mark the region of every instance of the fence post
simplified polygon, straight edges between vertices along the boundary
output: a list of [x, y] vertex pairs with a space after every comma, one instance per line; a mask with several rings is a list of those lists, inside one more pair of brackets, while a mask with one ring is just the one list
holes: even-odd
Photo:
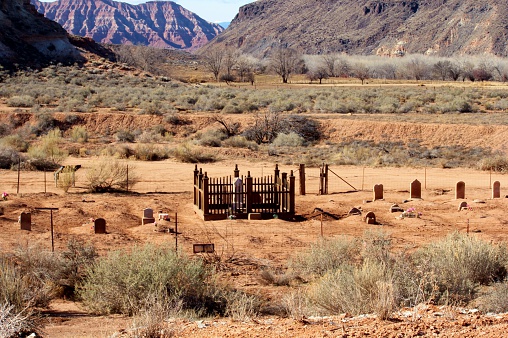
[[198, 170], [197, 165], [195, 165], [194, 176], [194, 186], [193, 195], [194, 205], [198, 206], [198, 188], [199, 184], [198, 179], [198, 175], [199, 171]]
[[239, 171], [238, 166], [239, 165], [235, 164], [234, 177], [234, 178], [238, 178], [239, 176]]
[[325, 178], [324, 194], [328, 195], [328, 164], [326, 164], [325, 167], [325, 175], [324, 180]]
[[295, 212], [295, 178], [292, 170], [291, 169], [289, 180], [289, 212], [292, 214], [296, 213]]
[[305, 194], [306, 196], [306, 188], [305, 183], [306, 185], [305, 178], [305, 164], [300, 164], [299, 168], [299, 172], [300, 190], [300, 195], [304, 196]]
[[252, 212], [253, 196], [253, 179], [250, 174], [249, 170], [246, 179], [245, 177], [246, 191], [246, 210], [248, 214]]
[[203, 183], [202, 190], [203, 188], [202, 201], [202, 205], [203, 215], [207, 215], [209, 212], [209, 193], [208, 195], [209, 178], [207, 177], [207, 173], [205, 172], [203, 179]]

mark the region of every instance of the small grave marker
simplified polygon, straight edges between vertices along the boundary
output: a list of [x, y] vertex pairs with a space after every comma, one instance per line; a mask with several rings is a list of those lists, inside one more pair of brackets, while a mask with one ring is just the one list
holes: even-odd
[[31, 231], [31, 213], [27, 212], [22, 212], [19, 217], [20, 229], [23, 230]]
[[213, 253], [214, 251], [214, 244], [212, 243], [208, 243], [206, 244], [193, 244], [193, 252], [194, 254], [199, 253]]
[[97, 234], [106, 234], [106, 223], [105, 219], [101, 218], [97, 218], [99, 219], [95, 219], [94, 224], [94, 233]]
[[500, 183], [499, 181], [495, 181], [492, 186], [492, 197], [493, 199], [502, 197], [501, 196], [500, 191]]
[[402, 208], [397, 204], [393, 204], [390, 208], [390, 212], [392, 213], [399, 212], [404, 212], [404, 209]]
[[376, 224], [376, 218], [375, 214], [371, 211], [366, 214], [364, 219], [367, 224]]
[[458, 211], [466, 210], [468, 209], [468, 205], [467, 202], [463, 201], [459, 204]]
[[383, 185], [381, 184], [375, 184], [373, 188], [373, 199], [374, 201], [378, 200], [382, 200], [384, 199], [383, 194]]
[[421, 199], [421, 184], [417, 179], [413, 181], [410, 186], [410, 199]]
[[142, 226], [143, 225], [153, 223], [155, 222], [155, 219], [153, 215], [153, 209], [149, 208], [147, 208], [143, 210]]
[[462, 181], [460, 181], [456, 183], [456, 186], [455, 199], [465, 199], [465, 183]]
[[361, 210], [355, 207], [354, 207], [349, 211], [348, 215], [361, 215]]

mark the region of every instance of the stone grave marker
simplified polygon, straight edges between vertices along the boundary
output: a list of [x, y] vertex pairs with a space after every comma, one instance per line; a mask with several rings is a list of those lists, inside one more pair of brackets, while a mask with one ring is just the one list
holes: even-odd
[[106, 234], [106, 223], [105, 219], [101, 218], [97, 218], [99, 219], [95, 219], [94, 224], [94, 233], [97, 234]]
[[361, 210], [355, 207], [354, 207], [349, 211], [348, 215], [361, 215]]
[[392, 213], [399, 212], [404, 212], [404, 209], [402, 208], [397, 204], [393, 204], [390, 208], [390, 212]]
[[462, 181], [460, 181], [456, 183], [455, 199], [465, 199], [465, 183]]
[[384, 199], [383, 194], [383, 185], [381, 184], [375, 184], [373, 188], [373, 199], [374, 201], [378, 200], [382, 200]]
[[143, 225], [153, 223], [155, 222], [155, 219], [153, 215], [153, 209], [149, 208], [147, 208], [143, 210], [142, 226]]
[[493, 199], [502, 197], [501, 196], [500, 191], [500, 183], [499, 181], [495, 181], [492, 186], [492, 197]]
[[20, 229], [23, 230], [31, 231], [31, 213], [27, 212], [22, 212], [19, 217]]
[[367, 224], [376, 224], [376, 218], [375, 214], [371, 211], [366, 214], [364, 219]]
[[464, 210], [467, 210], [468, 206], [467, 202], [463, 201], [459, 204], [458, 211]]
[[410, 186], [410, 199], [421, 199], [421, 184], [417, 179], [413, 181]]

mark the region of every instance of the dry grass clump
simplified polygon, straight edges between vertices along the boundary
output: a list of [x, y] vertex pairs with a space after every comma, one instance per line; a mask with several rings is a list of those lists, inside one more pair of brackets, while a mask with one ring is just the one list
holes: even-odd
[[247, 140], [244, 136], [243, 136], [238, 135], [234, 136], [224, 140], [223, 143], [224, 146], [236, 148], [244, 148], [249, 149], [254, 151], [258, 150], [258, 144], [252, 141]]
[[508, 312], [508, 283], [505, 279], [505, 281], [499, 283], [495, 283], [490, 290], [485, 291], [479, 299], [477, 303], [481, 311], [486, 312], [500, 313], [504, 313]]
[[294, 273], [309, 277], [312, 282], [306, 292], [310, 306], [305, 310], [298, 309], [298, 313], [307, 311], [314, 305], [321, 313], [330, 314], [347, 312], [353, 314], [375, 313], [382, 319], [388, 318], [392, 312], [403, 306], [414, 306], [420, 303], [431, 302], [439, 304], [465, 305], [476, 297], [480, 286], [503, 280], [506, 276], [507, 252], [505, 247], [491, 244], [463, 234], [455, 233], [412, 254], [405, 253], [395, 254], [391, 253], [391, 239], [383, 232], [370, 232], [359, 239], [350, 241], [342, 239], [317, 243], [306, 252], [299, 255], [289, 264]]
[[110, 159], [106, 158], [99, 161], [95, 162], [93, 166], [89, 168], [86, 174], [87, 186], [90, 192], [94, 192], [125, 191], [128, 187], [130, 188], [134, 186], [138, 178], [132, 165], [129, 169], [128, 164], [124, 163], [117, 159]]
[[214, 155], [199, 148], [193, 146], [188, 143], [184, 143], [175, 149], [174, 153], [174, 157], [179, 161], [186, 163], [209, 163], [214, 162], [218, 159]]
[[485, 158], [481, 161], [479, 162], [478, 166], [480, 170], [488, 171], [501, 172], [507, 172], [508, 170], [508, 158], [505, 158], [507, 157], [500, 155]]

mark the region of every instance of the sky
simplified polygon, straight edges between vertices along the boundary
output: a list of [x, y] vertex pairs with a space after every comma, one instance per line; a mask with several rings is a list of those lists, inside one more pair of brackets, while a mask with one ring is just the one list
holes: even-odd
[[[172, 0], [172, 1], [193, 12], [202, 18], [210, 22], [218, 23], [225, 22], [230, 22], [238, 12], [238, 8], [248, 3], [254, 2], [256, 0]], [[124, 2], [132, 4], [138, 4], [147, 2], [151, 0], [114, 0], [120, 2]], [[44, 2], [50, 2], [55, 0], [40, 0]]]

